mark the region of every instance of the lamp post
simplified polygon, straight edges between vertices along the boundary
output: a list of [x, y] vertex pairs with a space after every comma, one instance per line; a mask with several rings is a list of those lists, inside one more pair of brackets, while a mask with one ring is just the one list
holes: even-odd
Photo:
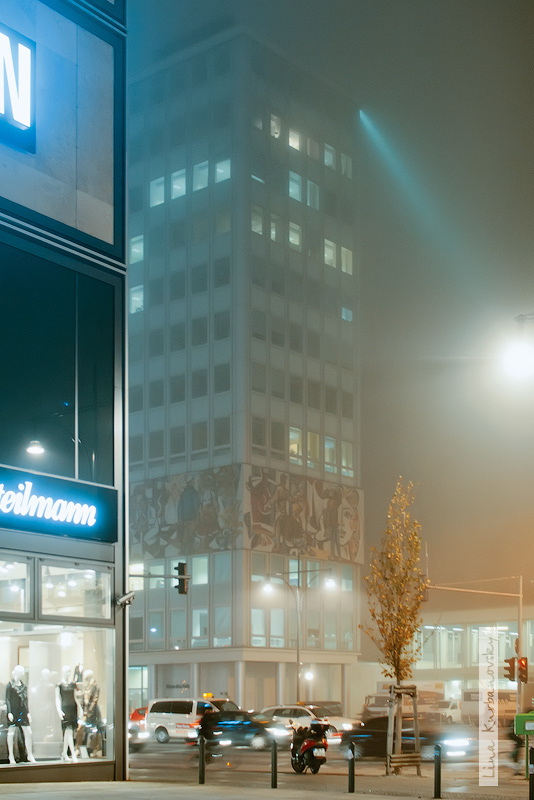
[[[300, 702], [300, 678], [301, 656], [301, 634], [302, 620], [303, 598], [306, 591], [310, 588], [311, 584], [307, 576], [311, 573], [316, 575], [322, 572], [327, 572], [331, 573], [331, 568], [315, 568], [302, 570], [301, 566], [300, 554], [297, 560], [297, 570], [286, 573], [276, 573], [272, 576], [268, 576], [268, 581], [264, 584], [263, 589], [268, 594], [272, 593], [274, 589], [271, 579], [276, 578], [282, 581], [290, 590], [295, 602], [296, 618], [296, 703]], [[336, 587], [335, 581], [330, 577], [324, 584], [328, 590]], [[296, 574], [297, 580], [296, 586], [288, 580], [286, 576], [292, 576]], [[302, 585], [302, 575], [306, 575], [306, 579], [304, 585]]]

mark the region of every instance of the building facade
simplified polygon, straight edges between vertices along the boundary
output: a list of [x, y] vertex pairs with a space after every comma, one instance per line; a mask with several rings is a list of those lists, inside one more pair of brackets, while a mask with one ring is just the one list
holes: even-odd
[[[239, 30], [228, 28], [190, 39], [129, 87], [129, 358], [131, 587], [136, 593], [130, 628], [130, 707], [135, 707], [156, 696], [197, 695], [205, 691], [229, 695], [246, 708], [296, 700], [295, 695], [341, 698], [350, 711], [349, 689], [358, 656], [359, 572], [363, 559], [363, 494], [360, 487], [359, 376], [359, 282], [353, 101]], [[186, 562], [188, 595], [177, 593], [174, 579], [178, 562]], [[323, 578], [333, 577], [337, 588], [328, 592]], [[269, 596], [263, 589], [269, 581], [275, 589]]]
[[124, 779], [126, 773], [125, 612], [115, 601], [126, 593], [124, 428], [125, 233], [124, 214], [124, 2], [110, 1], [28, 0], [20, 4], [1, 0], [0, 5], [0, 163], [0, 238], [2, 375], [0, 453], [0, 782]]

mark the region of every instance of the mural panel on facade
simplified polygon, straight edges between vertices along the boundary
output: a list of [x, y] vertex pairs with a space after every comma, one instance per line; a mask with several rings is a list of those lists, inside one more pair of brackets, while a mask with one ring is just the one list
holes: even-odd
[[154, 479], [132, 486], [130, 501], [130, 529], [131, 557], [158, 558], [243, 548], [323, 559], [335, 558], [358, 563], [363, 563], [362, 524], [362, 497], [360, 491], [352, 487], [266, 468], [232, 465], [213, 469]]

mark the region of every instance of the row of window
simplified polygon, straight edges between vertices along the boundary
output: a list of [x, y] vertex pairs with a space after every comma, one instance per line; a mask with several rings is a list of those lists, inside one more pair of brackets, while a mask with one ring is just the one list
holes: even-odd
[[[354, 476], [353, 455], [353, 442], [343, 441], [339, 442], [334, 436], [322, 436], [318, 433], [313, 431], [304, 432], [301, 428], [290, 426], [288, 432], [285, 423], [274, 420], [268, 421], [264, 418], [252, 417], [252, 451], [259, 455], [266, 455], [268, 448], [273, 459], [288, 460], [292, 463], [306, 466], [311, 469], [323, 469], [327, 472], [352, 477]], [[266, 440], [269, 433], [269, 441]]]
[[186, 195], [189, 190], [195, 192], [208, 187], [210, 182], [216, 184], [231, 179], [231, 158], [226, 158], [211, 164], [206, 160], [193, 165], [190, 170], [184, 167], [172, 172], [166, 187], [167, 182], [165, 176], [158, 177], [150, 181], [149, 188], [149, 206], [153, 207], [163, 204], [168, 199], [172, 200]]
[[145, 457], [151, 460], [184, 455], [189, 450], [196, 453], [207, 452], [211, 445], [214, 449], [229, 446], [231, 433], [229, 417], [214, 418], [211, 429], [211, 436], [207, 420], [192, 423], [187, 426], [171, 426], [167, 433], [161, 430], [151, 431], [148, 435], [147, 452], [145, 452], [145, 437], [141, 434], [135, 434], [130, 437], [130, 463], [142, 462]]
[[[322, 358], [330, 363], [336, 364], [340, 361], [344, 366], [353, 367], [354, 354], [350, 346], [342, 347], [339, 340], [327, 335], [322, 335], [314, 330], [305, 328], [297, 323], [282, 321], [281, 327], [277, 330], [273, 323], [279, 318], [271, 314], [270, 319], [270, 332], [268, 336], [267, 316], [264, 312], [255, 308], [252, 315], [251, 326], [252, 337], [261, 341], [269, 341], [276, 346], [284, 346], [297, 353], [302, 354], [306, 352], [308, 356]], [[352, 310], [343, 308], [342, 313], [348, 314], [347, 319], [352, 320]]]
[[269, 392], [271, 396], [301, 405], [335, 415], [339, 414], [348, 419], [352, 419], [354, 415], [354, 398], [352, 393], [310, 378], [306, 380], [301, 376], [292, 374], [287, 375], [283, 370], [275, 367], [268, 368], [257, 362], [251, 362], [251, 389], [256, 392], [265, 393]]
[[[187, 396], [193, 399], [207, 396], [210, 383], [212, 392], [216, 394], [229, 391], [231, 387], [230, 363], [215, 365], [210, 374], [207, 368], [194, 369], [188, 375], [190, 380], [186, 381], [186, 374], [171, 375], [169, 379], [169, 403], [185, 402]], [[149, 381], [148, 388], [148, 404], [151, 409], [165, 405], [165, 384], [163, 379]], [[129, 395], [129, 409], [131, 413], [143, 410], [143, 398], [144, 384], [130, 386]]]
[[[213, 341], [220, 341], [226, 339], [230, 336], [230, 311], [225, 311], [216, 312], [210, 317], [201, 317], [192, 319], [189, 331], [189, 342], [191, 346], [202, 345], [207, 343], [211, 337]], [[187, 330], [185, 322], [179, 322], [171, 325], [167, 328], [161, 328], [150, 331], [148, 339], [149, 356], [162, 356], [165, 352], [165, 343], [168, 342], [168, 347], [171, 352], [181, 351], [185, 349], [187, 344]], [[142, 360], [145, 354], [146, 340], [144, 333], [130, 335], [129, 344], [129, 358], [131, 364]]]
[[214, 260], [213, 264], [209, 266], [205, 263], [193, 266], [189, 271], [183, 270], [172, 272], [167, 276], [163, 275], [150, 279], [147, 292], [143, 283], [130, 288], [129, 297], [129, 312], [133, 314], [144, 310], [146, 302], [152, 307], [164, 304], [166, 299], [172, 302], [186, 298], [188, 288], [191, 295], [207, 292], [211, 286], [214, 290], [230, 284], [230, 257], [222, 257]]

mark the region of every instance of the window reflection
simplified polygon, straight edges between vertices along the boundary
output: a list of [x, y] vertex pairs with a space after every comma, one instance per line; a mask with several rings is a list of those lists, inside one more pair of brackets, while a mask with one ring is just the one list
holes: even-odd
[[66, 616], [86, 618], [100, 618], [109, 619], [111, 615], [111, 573], [98, 571], [90, 567], [77, 569], [73, 567], [44, 564], [41, 568], [41, 579], [42, 593], [41, 608], [43, 615]]
[[0, 560], [0, 608], [3, 612], [12, 613], [28, 613], [29, 609], [29, 584], [28, 563], [24, 562], [9, 560]]

